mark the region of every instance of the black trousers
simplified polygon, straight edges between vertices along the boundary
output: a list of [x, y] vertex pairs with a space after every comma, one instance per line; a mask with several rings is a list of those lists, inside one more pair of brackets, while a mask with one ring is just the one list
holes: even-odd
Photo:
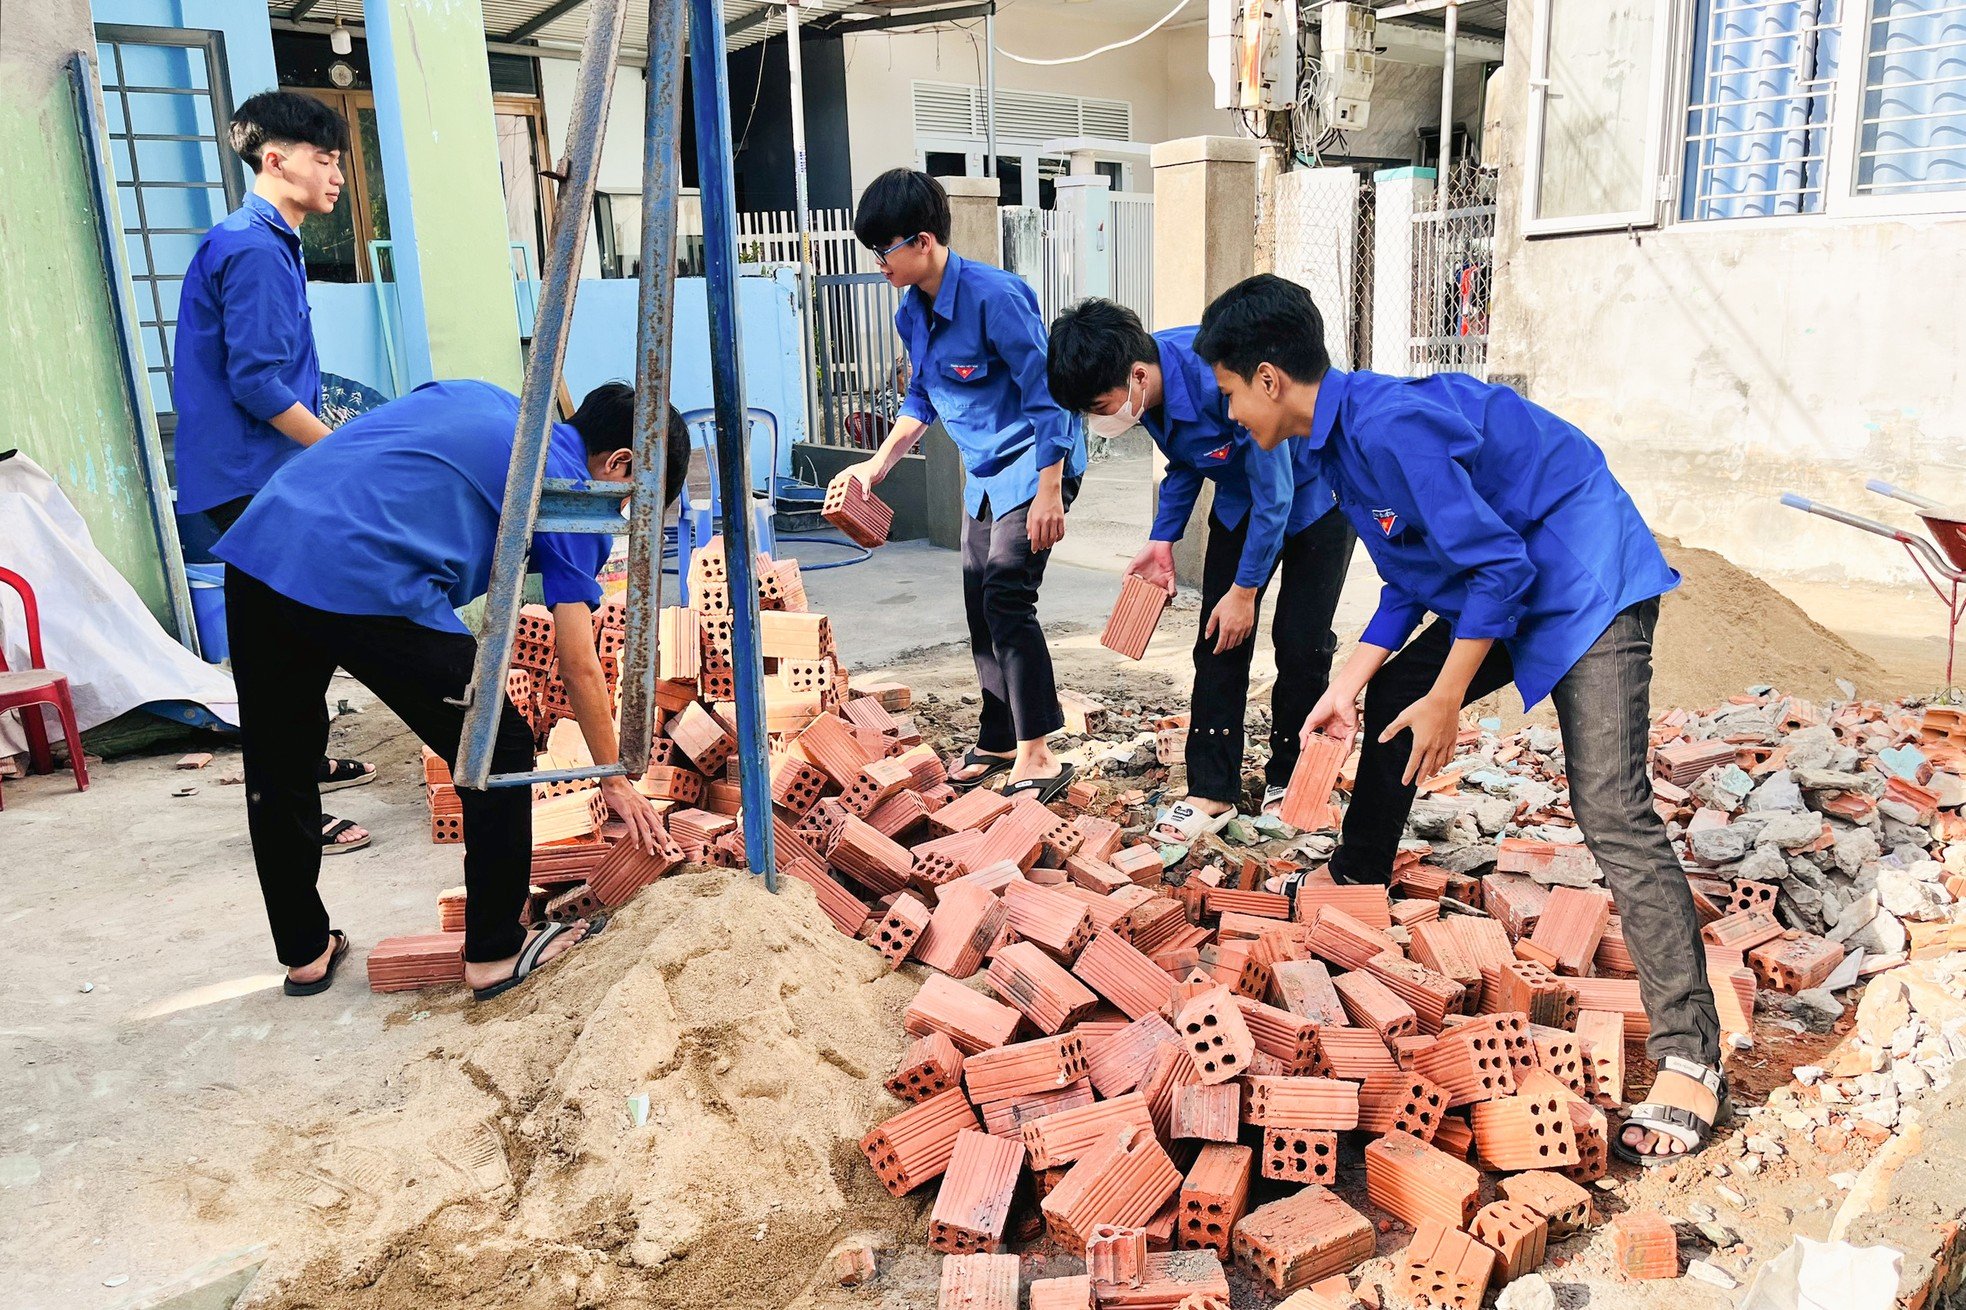
[[[1636, 603], [1619, 614], [1552, 691], [1563, 743], [1571, 808], [1589, 849], [1602, 869], [1622, 921], [1649, 1022], [1647, 1050], [1655, 1060], [1670, 1054], [1715, 1067], [1719, 1057], [1719, 1027], [1700, 937], [1701, 925], [1684, 872], [1654, 806], [1646, 762], [1649, 739], [1651, 651], [1660, 602], [1655, 598]], [[1431, 689], [1454, 639], [1449, 623], [1438, 618], [1383, 666], [1366, 689], [1357, 778], [1331, 871], [1341, 881], [1386, 883], [1416, 790], [1400, 782], [1413, 745], [1410, 731], [1381, 746], [1376, 739], [1398, 713]], [[1498, 642], [1468, 688], [1468, 702], [1489, 694], [1514, 680], [1509, 655]]]
[[[1334, 509], [1284, 541], [1276, 566], [1256, 598], [1258, 616], [1271, 582], [1282, 573], [1271, 632], [1279, 674], [1272, 696], [1271, 754], [1266, 767], [1266, 784], [1285, 787], [1299, 755], [1299, 735], [1303, 722], [1327, 687], [1337, 639], [1331, 626], [1357, 536], [1342, 513]], [[1208, 616], [1234, 583], [1247, 537], [1248, 519], [1232, 530], [1211, 513], [1203, 573], [1201, 619], [1193, 649], [1194, 679], [1186, 754], [1189, 792], [1200, 797], [1234, 805], [1241, 801], [1245, 714], [1249, 675], [1255, 644], [1254, 636], [1228, 651], [1216, 655], [1214, 640], [1206, 635]]]
[[[976, 747], [985, 752], [1010, 753], [1020, 741], [1043, 738], [1063, 726], [1048, 645], [1035, 609], [1050, 551], [1032, 551], [1027, 525], [1029, 502], [997, 516], [986, 498], [975, 516], [965, 516], [962, 555], [962, 573], [966, 615], [982, 700]], [[1065, 506], [1070, 509], [1082, 479], [1065, 478], [1062, 487]]]
[[[393, 616], [349, 616], [325, 612], [290, 599], [235, 566], [226, 570], [226, 617], [240, 710], [249, 828], [260, 885], [280, 962], [291, 968], [317, 959], [329, 946], [330, 919], [319, 894], [321, 807], [316, 773], [329, 732], [324, 696], [338, 665], [365, 684], [430, 748], [453, 766], [465, 711], [457, 703], [469, 681], [476, 650], [474, 639]], [[519, 918], [528, 892], [532, 841], [530, 788], [459, 789], [465, 841], [466, 961], [490, 962], [516, 954], [525, 939]], [[501, 719], [491, 765], [497, 773], [531, 768], [534, 746], [524, 720], [509, 702]]]

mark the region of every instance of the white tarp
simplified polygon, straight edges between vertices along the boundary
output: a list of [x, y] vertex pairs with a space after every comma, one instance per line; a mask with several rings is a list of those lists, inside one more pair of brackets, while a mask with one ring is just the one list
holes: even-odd
[[[149, 702], [181, 700], [199, 702], [228, 724], [238, 723], [236, 693], [229, 673], [192, 655], [160, 626], [132, 587], [94, 546], [88, 527], [52, 478], [24, 454], [0, 460], [0, 565], [24, 576], [37, 595], [45, 664], [68, 676], [80, 729], [85, 730]], [[21, 602], [12, 588], [0, 584], [0, 646], [11, 669], [28, 668], [27, 634]], [[0, 753], [18, 754], [27, 748], [17, 715], [0, 715]], [[59, 731], [51, 726], [50, 737], [59, 741]]]

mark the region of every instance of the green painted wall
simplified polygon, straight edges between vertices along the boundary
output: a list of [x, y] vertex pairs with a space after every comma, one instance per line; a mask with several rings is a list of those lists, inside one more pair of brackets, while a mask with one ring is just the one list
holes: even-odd
[[404, 331], [414, 383], [435, 378], [479, 378], [517, 391], [521, 380], [518, 319], [510, 276], [510, 257], [492, 97], [484, 48], [485, 21], [480, 0], [367, 0], [364, 4], [399, 284], [403, 286]]
[[131, 583], [167, 629], [171, 624], [156, 532], [138, 460], [136, 428], [125, 389], [72, 97], [63, 63], [69, 51], [94, 49], [87, 4], [50, 0], [30, 17], [0, 25], [0, 211], [0, 448], [17, 447], [50, 472], [89, 525], [96, 546]]

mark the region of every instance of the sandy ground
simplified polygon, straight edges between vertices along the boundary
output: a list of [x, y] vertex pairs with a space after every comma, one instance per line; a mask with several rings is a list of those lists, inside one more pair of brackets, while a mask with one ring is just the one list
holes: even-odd
[[[276, 1271], [311, 1290], [262, 1305], [787, 1305], [836, 1231], [873, 1222], [900, 1245], [877, 1293], [852, 1305], [931, 1306], [933, 1265], [919, 1252], [921, 1205], [890, 1206], [845, 1151], [872, 1116], [861, 1098], [888, 1070], [897, 984], [876, 980], [805, 912], [763, 915], [716, 873], [665, 883], [587, 958], [521, 1002], [482, 1011], [456, 995], [372, 996], [356, 962], [330, 994], [304, 1002], [285, 1000], [267, 944], [244, 830], [236, 751], [221, 747], [211, 768], [186, 775], [165, 756], [110, 762], [78, 796], [61, 775], [8, 782], [0, 828], [0, 994], [8, 998], [0, 1079], [0, 1263], [12, 1273], [10, 1305], [66, 1310], [115, 1307], [224, 1252], [265, 1243]], [[435, 892], [461, 881], [459, 848], [429, 844], [415, 741], [355, 683], [335, 690], [360, 711], [336, 720], [333, 749], [376, 761], [382, 781], [330, 797], [330, 807], [375, 831], [375, 847], [326, 862], [322, 884], [337, 921], [360, 944], [433, 926]], [[1146, 461], [1138, 456], [1097, 463], [1045, 591], [1044, 614], [1065, 682], [1103, 695], [1179, 701], [1196, 614], [1185, 594], [1141, 665], [1122, 661], [1096, 644], [1118, 572], [1145, 534]], [[898, 546], [864, 566], [810, 575], [812, 604], [839, 617], [843, 655], [854, 668], [892, 667], [961, 717], [967, 662], [953, 556]], [[1790, 593], [1875, 661], [1865, 694], [1929, 690], [1941, 681], [1930, 598], [1797, 588]], [[781, 993], [741, 1012], [725, 1002], [738, 969], [716, 939], [734, 923], [772, 941], [758, 984]], [[689, 1145], [669, 1153], [627, 1136], [620, 1096], [644, 1083]], [[692, 1233], [707, 1283], [675, 1282], [690, 1298], [666, 1301], [648, 1271], [683, 1277], [659, 1248], [664, 1224]], [[1361, 552], [1337, 627], [1356, 632], [1377, 593]], [[800, 1193], [776, 1240], [762, 1170], [792, 1179]], [[1759, 646], [1777, 659], [1821, 660], [1820, 639], [1782, 619], [1801, 652]], [[545, 1217], [554, 1197], [576, 1194], [607, 1213]], [[775, 1123], [800, 1140], [797, 1165], [770, 1154]], [[1739, 628], [1723, 654], [1756, 663], [1756, 630]], [[487, 1300], [463, 1290], [472, 1278], [533, 1293]], [[1747, 679], [1700, 657], [1718, 696]], [[732, 1034], [757, 1015], [788, 1020], [791, 1032]], [[1807, 1179], [1794, 1202], [1768, 1200], [1806, 1232]], [[717, 1060], [760, 1073], [733, 1094]], [[1721, 1304], [1717, 1290], [1678, 1283], [1674, 1298]], [[1275, 677], [1265, 640], [1258, 638], [1257, 691]], [[776, 1291], [760, 1291], [746, 1263], [778, 1271]], [[736, 1237], [768, 1224], [748, 1263]], [[827, 997], [785, 995], [816, 977]], [[1756, 615], [1777, 609], [1760, 593], [1745, 606]]]

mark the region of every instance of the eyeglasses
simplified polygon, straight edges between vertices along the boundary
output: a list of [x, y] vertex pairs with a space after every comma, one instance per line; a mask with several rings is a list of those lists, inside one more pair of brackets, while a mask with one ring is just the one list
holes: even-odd
[[874, 259], [878, 266], [884, 269], [888, 266], [889, 257], [899, 250], [916, 242], [920, 238], [918, 234], [900, 240], [888, 247], [874, 253]]

